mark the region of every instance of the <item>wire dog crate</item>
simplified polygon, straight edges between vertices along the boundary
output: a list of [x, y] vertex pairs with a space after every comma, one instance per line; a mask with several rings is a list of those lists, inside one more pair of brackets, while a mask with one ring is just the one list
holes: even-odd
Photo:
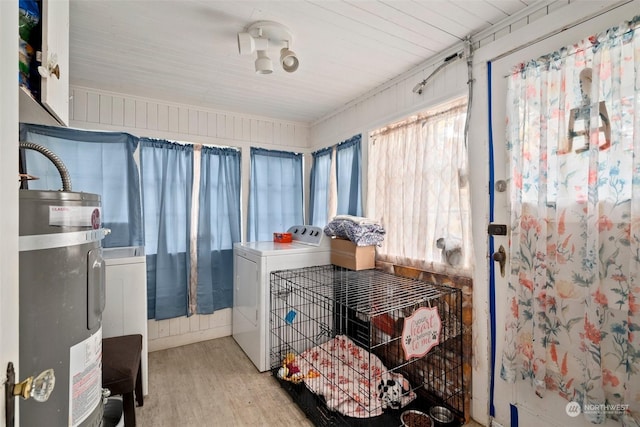
[[332, 265], [271, 272], [271, 307], [270, 311], [271, 343], [270, 355], [272, 372], [315, 425], [400, 425], [400, 412], [411, 408], [426, 411], [435, 404], [448, 408], [459, 423], [465, 419], [464, 405], [462, 326], [462, 294], [459, 289], [401, 277], [377, 270], [353, 271]]

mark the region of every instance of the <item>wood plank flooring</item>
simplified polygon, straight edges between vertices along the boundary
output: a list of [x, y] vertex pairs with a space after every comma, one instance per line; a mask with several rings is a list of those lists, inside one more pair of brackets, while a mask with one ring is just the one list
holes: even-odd
[[[231, 336], [175, 348], [149, 353], [149, 395], [145, 398], [143, 407], [136, 407], [137, 425], [143, 427], [197, 427], [212, 426], [219, 427], [251, 426], [304, 427], [313, 425], [269, 373], [259, 373]], [[467, 425], [480, 426], [474, 423]]]
[[303, 413], [290, 399], [269, 373], [259, 373], [231, 336], [195, 344], [149, 353], [149, 395], [145, 398], [144, 406], [136, 408], [137, 425], [144, 427], [257, 426], [312, 426]]

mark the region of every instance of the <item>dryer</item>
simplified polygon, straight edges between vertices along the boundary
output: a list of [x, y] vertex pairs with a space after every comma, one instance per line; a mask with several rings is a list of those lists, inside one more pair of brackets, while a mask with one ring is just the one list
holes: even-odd
[[232, 321], [232, 336], [261, 373], [271, 368], [269, 319], [270, 313], [270, 275], [272, 271], [330, 264], [330, 238], [325, 235], [321, 227], [301, 225], [292, 227], [287, 231], [292, 233], [292, 243], [278, 243], [270, 241], [238, 243], [234, 244], [234, 297]]

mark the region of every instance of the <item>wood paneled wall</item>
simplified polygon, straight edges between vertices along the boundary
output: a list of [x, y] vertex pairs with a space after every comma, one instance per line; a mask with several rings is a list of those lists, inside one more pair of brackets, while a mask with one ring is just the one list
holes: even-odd
[[363, 133], [363, 141], [366, 141], [366, 135], [371, 131], [397, 120], [457, 96], [464, 96], [467, 92], [467, 68], [464, 60], [457, 60], [444, 68], [431, 79], [421, 95], [411, 91], [415, 85], [429, 76], [439, 66], [440, 62], [432, 64], [419, 71], [414, 72], [378, 91], [356, 100], [352, 105], [314, 124], [311, 129], [311, 145], [314, 150], [336, 143], [358, 133]]
[[250, 116], [239, 113], [210, 110], [204, 108], [177, 104], [156, 100], [134, 97], [123, 94], [105, 92], [93, 89], [72, 86], [70, 92], [72, 97], [70, 108], [71, 125], [91, 129], [126, 131], [135, 135], [209, 144], [244, 146], [248, 144], [267, 148], [282, 149], [290, 149], [294, 147], [305, 150], [308, 146], [308, 125], [303, 123], [280, 121], [262, 117]]

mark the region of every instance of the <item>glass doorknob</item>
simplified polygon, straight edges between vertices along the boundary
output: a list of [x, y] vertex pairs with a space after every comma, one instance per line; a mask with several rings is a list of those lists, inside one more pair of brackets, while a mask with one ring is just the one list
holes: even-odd
[[47, 369], [34, 378], [33, 376], [26, 379], [19, 383], [14, 385], [13, 390], [13, 395], [22, 397], [24, 399], [32, 398], [39, 402], [44, 402], [48, 400], [55, 386], [55, 375], [53, 369]]
[[7, 376], [3, 382], [5, 389], [5, 421], [7, 427], [14, 427], [15, 423], [15, 408], [14, 397], [19, 396], [25, 399], [33, 398], [36, 402], [44, 402], [48, 400], [55, 386], [55, 375], [53, 369], [47, 369], [35, 377], [32, 376], [19, 383], [15, 384], [15, 371], [13, 363], [9, 362], [7, 368]]

